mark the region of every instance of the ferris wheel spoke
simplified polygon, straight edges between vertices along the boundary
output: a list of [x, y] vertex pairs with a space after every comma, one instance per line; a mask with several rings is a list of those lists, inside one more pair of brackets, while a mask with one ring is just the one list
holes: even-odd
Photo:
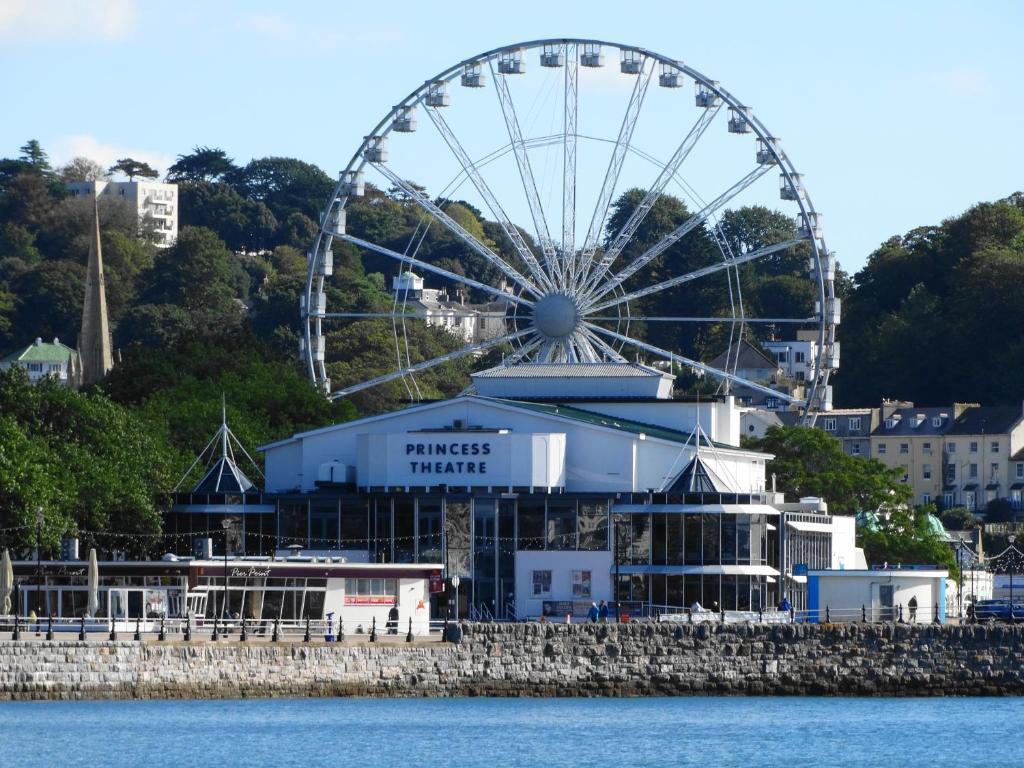
[[585, 241], [582, 250], [581, 260], [584, 278], [589, 272], [590, 263], [595, 253], [602, 234], [610, 205], [643, 103], [650, 82], [653, 76], [654, 66], [646, 71], [649, 61], [646, 57], [641, 60], [642, 71], [636, 78], [620, 129], [593, 212]]
[[479, 317], [481, 313], [465, 312], [450, 312], [442, 310], [434, 311], [406, 310], [408, 311], [384, 312], [329, 312], [320, 316], [326, 319], [393, 319], [397, 320], [412, 319], [425, 319], [423, 320], [450, 318], [455, 319], [475, 318]]
[[540, 296], [540, 290], [524, 276], [483, 244], [467, 231], [424, 194], [410, 185], [407, 181], [399, 176], [382, 163], [372, 163], [376, 169], [430, 215], [454, 234], [470, 248], [488, 261], [519, 286], [535, 296]]
[[613, 290], [656, 258], [690, 232], [700, 226], [719, 209], [761, 177], [771, 167], [759, 166], [745, 176], [699, 211], [691, 216], [682, 224], [638, 257], [620, 272], [595, 291], [592, 297], [595, 301]]
[[595, 346], [603, 350], [610, 360], [617, 362], [627, 362], [625, 358], [609, 344], [600, 338], [586, 326], [581, 326], [581, 333]]
[[578, 104], [578, 73], [577, 46], [566, 43], [565, 47], [563, 143], [562, 239], [561, 257], [563, 265], [563, 281], [571, 280], [575, 270], [575, 241], [577, 134]]
[[364, 249], [370, 250], [398, 261], [484, 291], [492, 295], [497, 296], [517, 304], [532, 306], [533, 302], [517, 295], [444, 269], [423, 261], [351, 235], [337, 235], [338, 239], [345, 241]]
[[492, 214], [513, 245], [520, 257], [531, 273], [538, 286], [551, 287], [551, 283], [519, 231], [511, 222], [490, 188], [439, 110], [433, 107], [427, 107], [426, 112], [458, 161], [465, 173], [486, 203]]
[[687, 283], [764, 257], [795, 246], [804, 243], [804, 239], [792, 239], [751, 251], [740, 255], [678, 276], [617, 297], [589, 308], [589, 311], [597, 312]]
[[552, 275], [555, 259], [555, 250], [538, 192], [526, 146], [505, 75], [496, 73], [493, 62], [490, 64], [491, 74], [509, 136], [511, 145], [537, 236], [538, 241], [548, 267], [548, 274]]
[[596, 267], [587, 283], [588, 287], [592, 289], [608, 271], [660, 197], [668, 183], [674, 178], [679, 168], [692, 151], [716, 117], [721, 106], [703, 109], [698, 119], [666, 164], [662, 168], [640, 203], [620, 230]]
[[425, 371], [442, 364], [456, 360], [515, 340], [533, 332], [531, 328], [464, 347], [444, 355], [412, 365], [336, 391], [331, 394], [332, 399], [352, 394], [396, 379]]
[[681, 355], [596, 325], [588, 324], [590, 328], [597, 332], [673, 362], [685, 365], [711, 375], [717, 378], [774, 396], [781, 400], [792, 403], [803, 404], [803, 400], [758, 383]]
[[[658, 316], [630, 315], [628, 319], [632, 321], [643, 322], [704, 323], [711, 324], [735, 322], [739, 322], [740, 318], [726, 315], [718, 316]], [[761, 318], [743, 317], [741, 321], [747, 324], [807, 324], [820, 322], [820, 318], [816, 317], [802, 318]], [[602, 316], [586, 315], [585, 319], [590, 322], [619, 322], [625, 318], [616, 315]]]
[[525, 344], [519, 349], [511, 355], [505, 358], [502, 362], [503, 366], [511, 365], [519, 362], [540, 346], [542, 342], [541, 338], [537, 337]]

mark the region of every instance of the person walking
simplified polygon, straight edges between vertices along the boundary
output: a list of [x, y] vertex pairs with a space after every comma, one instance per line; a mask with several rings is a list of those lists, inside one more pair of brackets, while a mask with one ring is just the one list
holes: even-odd
[[607, 603], [603, 600], [599, 603], [598, 612], [599, 622], [602, 624], [607, 624], [608, 620], [609, 613], [609, 609]]
[[587, 615], [588, 619], [591, 623], [597, 623], [599, 615], [599, 611], [598, 607], [596, 603], [592, 602], [592, 604], [589, 610]]
[[915, 623], [918, 606], [916, 596], [912, 596], [908, 603], [909, 615], [909, 619], [910, 623]]
[[389, 612], [386, 627], [387, 634], [397, 634], [399, 618], [398, 601], [396, 600]]

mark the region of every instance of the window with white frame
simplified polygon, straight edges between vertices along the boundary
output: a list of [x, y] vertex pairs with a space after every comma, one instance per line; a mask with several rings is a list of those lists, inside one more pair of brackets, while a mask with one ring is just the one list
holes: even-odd
[[951, 508], [954, 504], [954, 494], [950, 492], [943, 493], [942, 500], [943, 508], [947, 509]]
[[922, 476], [924, 480], [930, 480], [932, 475], [932, 465], [927, 463], [922, 465]]
[[932, 455], [932, 447], [930, 442], [926, 442], [922, 444], [923, 453], [926, 455]]
[[922, 493], [922, 504], [926, 505], [931, 503], [932, 497], [930, 493]]
[[533, 586], [532, 593], [534, 597], [546, 597], [551, 595], [552, 579], [552, 570], [534, 570], [532, 573], [532, 584]]
[[787, 351], [782, 350], [777, 352], [777, 359], [779, 363], [787, 363]]
[[941, 416], [933, 417], [931, 423], [933, 428], [941, 428], [943, 420]]
[[969, 466], [969, 478], [974, 479], [978, 477], [978, 463], [971, 463]]
[[971, 443], [970, 441], [969, 449], [970, 453], [977, 453], [978, 451], [978, 442], [974, 441], [972, 441]]
[[900, 443], [900, 447], [899, 450], [900, 454], [909, 454], [909, 443]]
[[1016, 477], [1019, 479], [1024, 479], [1024, 463], [1016, 463]]
[[857, 456], [861, 455], [861, 445], [858, 443], [853, 443], [851, 446], [851, 455]]
[[1000, 445], [998, 441], [992, 441], [990, 447], [991, 453], [998, 453], [1000, 449]]
[[885, 443], [879, 443], [878, 446], [877, 451], [879, 455], [883, 455], [887, 454], [887, 447]]
[[999, 473], [999, 463], [990, 463], [990, 477], [993, 478], [997, 477]]
[[861, 417], [850, 417], [848, 420], [848, 427], [849, 431], [853, 432], [861, 430]]
[[805, 363], [805, 353], [802, 351], [795, 351], [794, 355], [795, 363]]
[[829, 418], [823, 418], [823, 430], [832, 432], [836, 431], [836, 423], [837, 421], [835, 417]]
[[951, 442], [946, 445], [946, 451], [951, 454], [956, 453], [956, 442]]
[[948, 484], [952, 484], [956, 482], [956, 465], [952, 464], [946, 465], [945, 482]]

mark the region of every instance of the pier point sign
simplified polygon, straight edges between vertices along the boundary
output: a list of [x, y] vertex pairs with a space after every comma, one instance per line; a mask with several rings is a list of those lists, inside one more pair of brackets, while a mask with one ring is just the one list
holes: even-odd
[[564, 483], [565, 438], [563, 434], [468, 431], [464, 432], [419, 432], [359, 435], [357, 440], [358, 448], [357, 483], [362, 487], [401, 487], [478, 486], [504, 487], [519, 486], [550, 487]]

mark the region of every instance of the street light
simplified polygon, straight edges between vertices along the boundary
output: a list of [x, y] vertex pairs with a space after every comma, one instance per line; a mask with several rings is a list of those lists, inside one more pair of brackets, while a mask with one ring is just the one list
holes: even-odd
[[42, 507], [38, 507], [36, 511], [36, 551], [37, 557], [36, 580], [36, 600], [35, 600], [37, 616], [42, 616], [41, 585], [41, 530], [44, 520], [44, 511]]
[[232, 523], [231, 519], [226, 517], [221, 522], [224, 532], [224, 592], [222, 604], [222, 611], [225, 622], [228, 618], [228, 532]]
[[[1013, 579], [1016, 561], [1016, 558], [1011, 554], [1009, 565], [1010, 576], [1009, 595], [1009, 612], [1010, 622], [1013, 623], [1014, 619], [1013, 585]], [[1009, 547], [1016, 552], [1016, 548], [1014, 546], [1015, 538], [1015, 534], [1009, 534], [1008, 537]]]

